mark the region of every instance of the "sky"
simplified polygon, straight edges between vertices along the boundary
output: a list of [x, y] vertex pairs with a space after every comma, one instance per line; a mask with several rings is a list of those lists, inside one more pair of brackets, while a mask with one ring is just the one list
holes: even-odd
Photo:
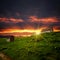
[[17, 30], [24, 30], [24, 28], [26, 33], [27, 31], [28, 30], [35, 30], [39, 28], [40, 29], [42, 29], [46, 27], [53, 26], [54, 28], [55, 29], [60, 30], [60, 0], [1, 0], [0, 3], [0, 32], [5, 32], [10, 31], [8, 32], [12, 31], [16, 31], [16, 29], [18, 33], [19, 31]]

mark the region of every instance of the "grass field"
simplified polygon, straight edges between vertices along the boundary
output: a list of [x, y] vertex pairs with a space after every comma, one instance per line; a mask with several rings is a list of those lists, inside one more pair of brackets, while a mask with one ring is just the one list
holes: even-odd
[[13, 42], [6, 42], [6, 38], [0, 38], [0, 52], [2, 52], [6, 55], [8, 56], [13, 60], [60, 60], [60, 32], [53, 32], [49, 33], [43, 33], [39, 35], [35, 35], [30, 37], [15, 37], [15, 41]]

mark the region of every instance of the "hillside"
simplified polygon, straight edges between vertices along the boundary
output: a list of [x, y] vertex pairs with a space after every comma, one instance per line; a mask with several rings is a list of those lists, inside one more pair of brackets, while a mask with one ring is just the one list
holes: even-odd
[[4, 53], [6, 55], [12, 59], [10, 60], [60, 60], [60, 32], [53, 32], [49, 33], [43, 33], [39, 35], [34, 35], [30, 37], [15, 37], [15, 41], [13, 42], [6, 42], [6, 38], [0, 38], [0, 52]]

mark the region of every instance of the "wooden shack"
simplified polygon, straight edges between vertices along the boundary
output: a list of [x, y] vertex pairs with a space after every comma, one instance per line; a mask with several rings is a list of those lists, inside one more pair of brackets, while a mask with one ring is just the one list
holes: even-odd
[[8, 38], [10, 41], [11, 42], [15, 41], [14, 40], [14, 36], [0, 36], [0, 38]]

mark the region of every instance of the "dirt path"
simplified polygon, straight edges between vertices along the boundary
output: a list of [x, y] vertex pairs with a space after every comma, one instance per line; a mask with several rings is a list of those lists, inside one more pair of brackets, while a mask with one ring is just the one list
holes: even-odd
[[0, 56], [2, 60], [11, 60], [9, 57], [2, 53], [0, 53]]

